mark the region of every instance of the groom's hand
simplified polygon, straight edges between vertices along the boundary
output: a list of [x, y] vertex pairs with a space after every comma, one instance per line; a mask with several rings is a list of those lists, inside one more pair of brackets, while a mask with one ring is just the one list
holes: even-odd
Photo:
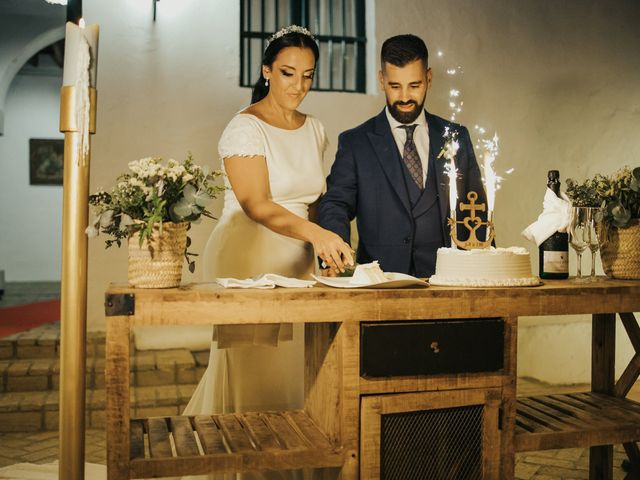
[[320, 271], [321, 276], [326, 277], [336, 277], [338, 276], [338, 272], [335, 270], [331, 268], [322, 268]]

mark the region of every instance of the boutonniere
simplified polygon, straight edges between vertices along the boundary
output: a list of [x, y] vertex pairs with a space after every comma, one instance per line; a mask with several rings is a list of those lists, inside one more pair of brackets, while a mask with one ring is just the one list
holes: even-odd
[[459, 149], [459, 144], [457, 140], [458, 132], [457, 130], [452, 130], [447, 126], [443, 135], [445, 141], [443, 146], [437, 157], [439, 160], [442, 156], [446, 160], [453, 162], [457, 153]]

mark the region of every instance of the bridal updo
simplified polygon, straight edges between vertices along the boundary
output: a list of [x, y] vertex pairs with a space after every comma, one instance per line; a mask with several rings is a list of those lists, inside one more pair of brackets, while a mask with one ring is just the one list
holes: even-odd
[[280, 30], [274, 34], [268, 39], [266, 48], [262, 59], [259, 77], [253, 88], [251, 101], [252, 105], [266, 97], [269, 91], [269, 87], [262, 73], [262, 67], [265, 66], [271, 68], [280, 51], [287, 47], [309, 48], [312, 52], [317, 63], [319, 56], [319, 49], [315, 40], [311, 34], [306, 28], [293, 25]]

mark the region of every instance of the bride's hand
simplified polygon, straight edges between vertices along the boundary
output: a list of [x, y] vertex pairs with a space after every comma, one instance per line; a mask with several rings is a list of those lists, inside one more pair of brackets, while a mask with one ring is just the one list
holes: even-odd
[[331, 231], [318, 227], [317, 233], [313, 237], [311, 242], [313, 246], [317, 256], [321, 258], [331, 269], [344, 272], [344, 265], [353, 265], [354, 261], [351, 247], [343, 241], [341, 237]]

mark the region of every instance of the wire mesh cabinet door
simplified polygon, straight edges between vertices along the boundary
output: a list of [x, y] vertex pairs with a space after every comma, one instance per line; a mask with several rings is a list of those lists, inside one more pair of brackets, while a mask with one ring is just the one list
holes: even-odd
[[361, 460], [361, 480], [499, 480], [500, 440], [499, 420], [501, 396], [500, 389], [471, 389], [433, 392], [367, 396], [362, 397], [360, 438]]

